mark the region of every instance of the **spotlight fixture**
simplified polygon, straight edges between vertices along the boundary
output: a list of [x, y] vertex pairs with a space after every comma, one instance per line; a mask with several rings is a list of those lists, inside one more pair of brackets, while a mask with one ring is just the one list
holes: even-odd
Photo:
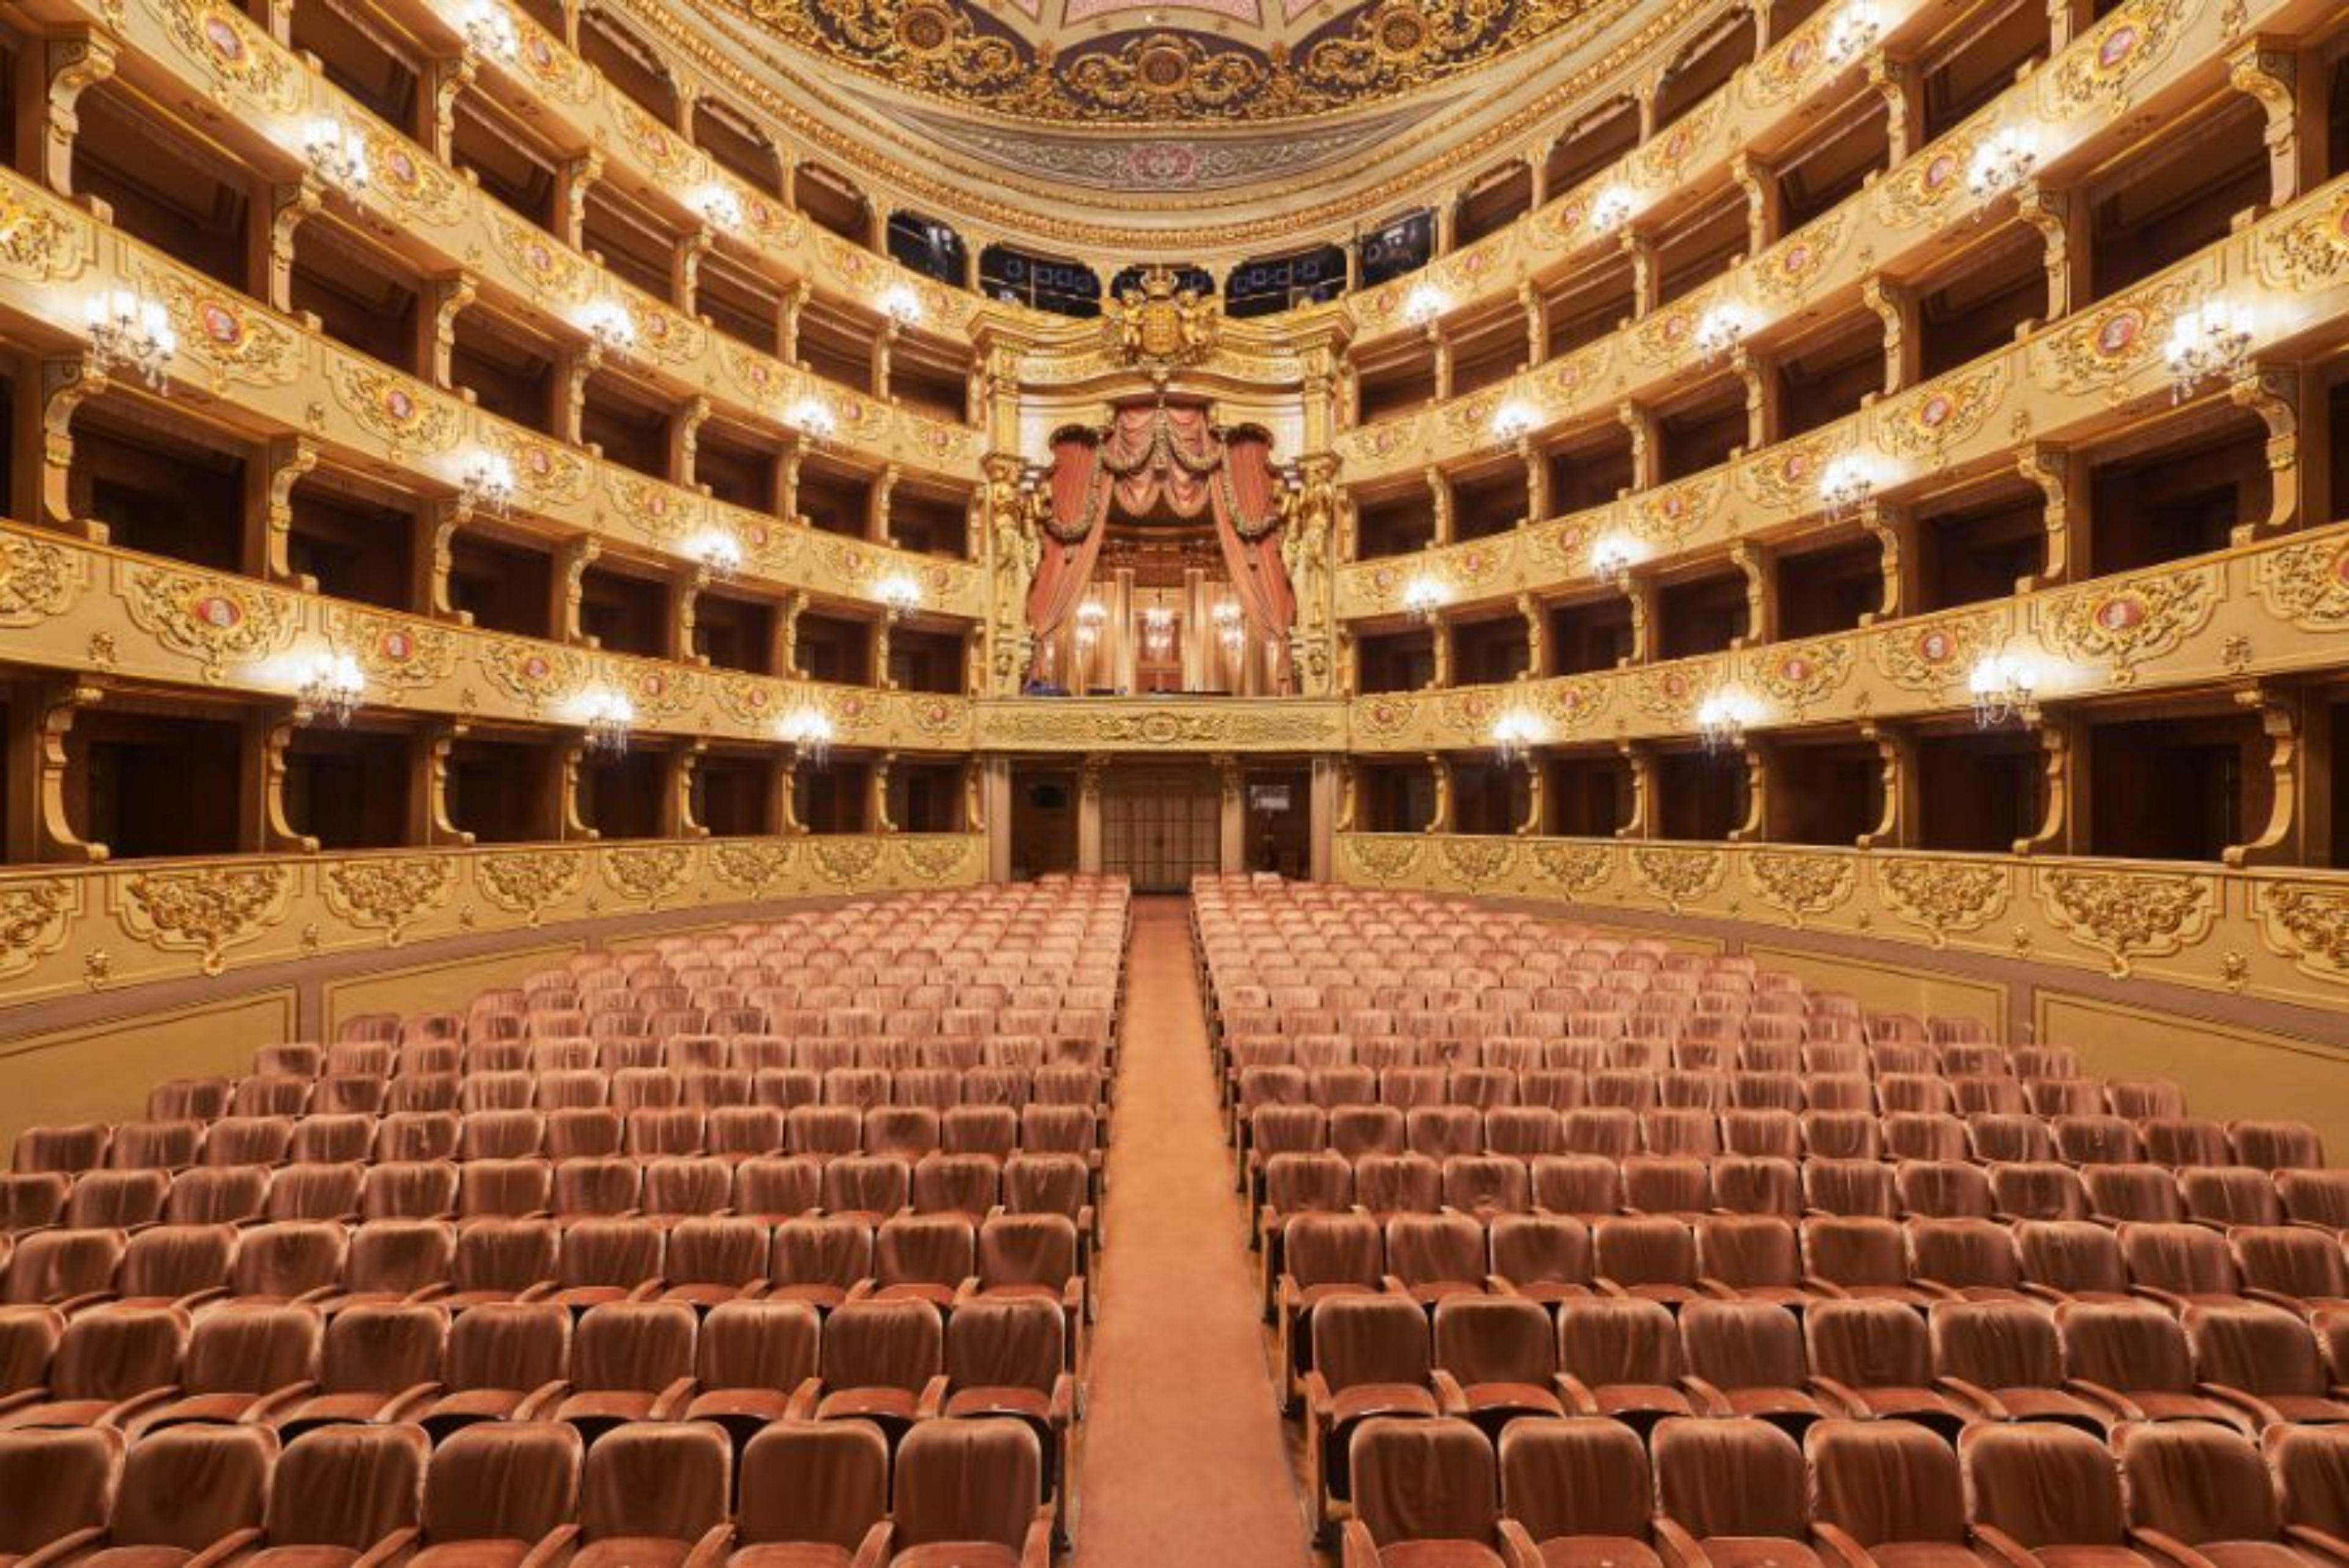
[[460, 494], [471, 508], [502, 517], [508, 513], [516, 491], [515, 472], [510, 461], [502, 454], [481, 448], [476, 451], [468, 462], [460, 480]]
[[2019, 187], [2035, 172], [2040, 161], [2039, 141], [2035, 131], [2027, 127], [2012, 125], [1999, 129], [1977, 148], [1968, 171], [1969, 192], [1979, 200], [1987, 201]]
[[1442, 584], [1431, 576], [1421, 576], [1413, 577], [1406, 585], [1402, 595], [1402, 608], [1413, 620], [1424, 625], [1433, 625], [1449, 597]]
[[2013, 720], [2027, 725], [2034, 722], [2036, 711], [2035, 696], [2039, 680], [2038, 672], [2027, 663], [2009, 654], [1992, 654], [1982, 659], [1970, 673], [1969, 685], [1977, 726], [1986, 730], [2001, 727]]
[[1638, 564], [1642, 553], [1639, 543], [1622, 534], [1609, 534], [1595, 541], [1590, 550], [1589, 562], [1594, 576], [1620, 588], [1628, 585], [1632, 568]]
[[1865, 505], [1876, 491], [1876, 480], [1871, 465], [1857, 453], [1846, 453], [1830, 462], [1821, 474], [1819, 495], [1830, 518], [1839, 519]]
[[1449, 297], [1443, 289], [1429, 282], [1422, 282], [1413, 286], [1406, 296], [1403, 306], [1403, 315], [1406, 321], [1414, 325], [1424, 325], [1439, 317], [1449, 307]]
[[1699, 733], [1708, 753], [1742, 746], [1747, 729], [1760, 719], [1759, 705], [1747, 694], [1734, 687], [1724, 687], [1701, 701], [1696, 714]]
[[883, 607], [887, 620], [894, 624], [919, 607], [922, 596], [918, 584], [907, 574], [894, 573], [879, 580], [874, 588], [874, 597]]
[[305, 131], [303, 152], [314, 173], [325, 182], [355, 197], [366, 191], [369, 179], [364, 140], [356, 129], [336, 117], [322, 117], [310, 120]]
[[2166, 364], [2171, 377], [2173, 402], [2183, 402], [2207, 379], [2231, 379], [2242, 369], [2252, 340], [2248, 313], [2236, 302], [2213, 298], [2180, 313], [2174, 322], [2164, 349]]
[[1721, 301], [1709, 307], [1700, 318], [1693, 341], [1698, 355], [1709, 361], [1723, 359], [1733, 354], [1746, 336], [1752, 325], [1751, 313], [1741, 304], [1734, 301]]
[[1824, 53], [1830, 63], [1838, 67], [1847, 64], [1875, 46], [1883, 33], [1883, 18], [1880, 6], [1872, 0], [1851, 0], [1831, 19], [1824, 43]]
[[1593, 201], [1589, 220], [1594, 230], [1601, 234], [1610, 234], [1620, 229], [1632, 217], [1637, 206], [1636, 200], [1629, 188], [1619, 185], [1610, 185], [1599, 192]]
[[634, 347], [636, 334], [633, 317], [625, 306], [616, 300], [601, 299], [591, 303], [581, 315], [581, 325], [607, 353], [624, 353]]
[[589, 750], [614, 756], [626, 753], [636, 717], [634, 705], [625, 693], [608, 687], [592, 687], [582, 693], [575, 706]]
[[715, 577], [723, 580], [730, 577], [740, 569], [744, 558], [743, 547], [734, 535], [722, 529], [712, 528], [697, 534], [684, 544], [683, 552]]
[[142, 295], [119, 290], [100, 294], [90, 300], [86, 308], [86, 322], [92, 357], [101, 372], [128, 370], [158, 393], [166, 390], [168, 367], [178, 349], [177, 335], [161, 303]]
[[777, 722], [780, 738], [794, 751], [796, 760], [820, 769], [827, 764], [834, 735], [834, 727], [829, 716], [812, 706], [806, 706], [785, 715]]
[[305, 726], [324, 720], [344, 728], [364, 701], [367, 677], [351, 654], [329, 650], [315, 654], [305, 665], [295, 691], [295, 721]]
[[877, 307], [885, 317], [900, 326], [908, 326], [917, 323], [921, 318], [923, 312], [919, 295], [910, 284], [900, 281], [892, 283], [883, 289], [876, 301]]
[[1513, 709], [1500, 714], [1494, 722], [1491, 738], [1500, 762], [1505, 766], [1530, 763], [1534, 749], [1541, 740], [1541, 726], [1532, 712], [1520, 709]]

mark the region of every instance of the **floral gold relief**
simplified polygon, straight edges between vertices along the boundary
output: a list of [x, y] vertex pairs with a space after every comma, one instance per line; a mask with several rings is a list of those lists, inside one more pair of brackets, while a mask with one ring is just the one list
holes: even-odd
[[0, 884], [0, 977], [22, 973], [63, 947], [83, 910], [82, 885], [75, 878], [51, 877]]
[[2349, 626], [2349, 541], [2334, 539], [2288, 545], [2261, 558], [2255, 575], [2260, 600], [2270, 614], [2294, 626], [2315, 630], [2336, 630]]
[[205, 680], [216, 683], [227, 677], [231, 663], [255, 660], [281, 652], [289, 646], [300, 621], [292, 597], [239, 579], [140, 565], [119, 561], [116, 589], [134, 623], [155, 638], [167, 649], [197, 661]]
[[290, 867], [265, 863], [254, 866], [211, 865], [192, 868], [138, 872], [118, 886], [117, 915], [128, 931], [160, 950], [194, 951], [205, 975], [220, 974], [228, 950], [253, 940], [284, 919], [294, 879]]
[[2219, 909], [2216, 879], [2204, 876], [2131, 872], [2094, 868], [2048, 867], [2035, 874], [2040, 903], [2049, 920], [2075, 941], [2108, 955], [2113, 977], [2127, 978], [2140, 960], [2174, 954], [2204, 938]]
[[811, 865], [820, 879], [832, 887], [843, 889], [866, 885], [880, 863], [881, 845], [874, 839], [824, 836], [811, 839], [806, 849]]
[[357, 928], [383, 929], [388, 945], [400, 946], [412, 924], [446, 905], [458, 882], [455, 858], [442, 855], [357, 858], [334, 862], [323, 868], [322, 886], [329, 909]]
[[1605, 846], [1545, 842], [1532, 846], [1531, 856], [1534, 871], [1568, 898], [1594, 890], [1614, 876], [1618, 852]]
[[498, 908], [524, 916], [529, 927], [538, 927], [551, 908], [577, 895], [582, 886], [584, 859], [581, 852], [551, 850], [502, 852], [481, 857], [474, 865], [474, 880], [484, 896]]
[[1644, 845], [1632, 846], [1628, 855], [1636, 879], [1679, 915], [1719, 888], [1726, 869], [1726, 858], [1723, 851]]
[[728, 889], [756, 899], [780, 890], [798, 864], [800, 845], [787, 840], [724, 841], [709, 846], [709, 861], [717, 881]]
[[1856, 864], [1852, 857], [1763, 850], [1743, 857], [1746, 882], [1764, 904], [1785, 912], [1796, 929], [1801, 929], [1806, 919], [1829, 913], [1851, 900], [1857, 879]]
[[1887, 857], [1875, 861], [1874, 880], [1879, 900], [1897, 919], [1923, 929], [1934, 949], [1945, 948], [1951, 936], [1978, 931], [2005, 912], [2009, 898], [2009, 874], [2003, 867], [1951, 860]]
[[88, 582], [88, 560], [32, 537], [16, 534], [0, 534], [0, 627], [25, 628], [64, 615], [79, 597]]
[[1439, 841], [1438, 853], [1444, 869], [1457, 885], [1469, 892], [1483, 892], [1505, 886], [1517, 872], [1518, 846], [1508, 838], [1452, 836]]
[[2133, 685], [2139, 664], [2174, 650], [2210, 620], [2220, 595], [2216, 568], [2199, 567], [2093, 586], [2064, 594], [2044, 607], [2041, 632], [2052, 646], [2073, 657], [2110, 665], [2113, 685]]
[[2290, 959], [2304, 972], [2331, 981], [2349, 981], [2349, 888], [2315, 882], [2285, 879], [2261, 885], [2254, 901], [2263, 937], [2272, 950]]
[[693, 870], [693, 853], [688, 846], [678, 845], [649, 845], [615, 847], [604, 852], [604, 877], [615, 890], [655, 911], [686, 887]]

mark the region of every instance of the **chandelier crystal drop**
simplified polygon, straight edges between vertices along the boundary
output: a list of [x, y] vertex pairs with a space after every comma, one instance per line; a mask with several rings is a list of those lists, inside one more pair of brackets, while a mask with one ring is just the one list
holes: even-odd
[[1533, 714], [1521, 709], [1513, 709], [1500, 714], [1494, 722], [1491, 738], [1500, 762], [1505, 766], [1530, 762], [1534, 749], [1541, 738], [1540, 725]]
[[1448, 597], [1442, 585], [1432, 576], [1419, 576], [1413, 578], [1406, 584], [1402, 596], [1402, 607], [1413, 621], [1424, 625], [1433, 625]]
[[460, 480], [460, 493], [470, 507], [502, 517], [508, 513], [516, 492], [516, 477], [512, 462], [502, 453], [481, 449], [471, 456]]
[[579, 703], [579, 714], [589, 751], [616, 756], [626, 753], [636, 717], [634, 704], [625, 693], [610, 688], [596, 687], [584, 692]]
[[1405, 320], [1413, 325], [1423, 325], [1436, 319], [1449, 307], [1450, 299], [1444, 290], [1432, 283], [1423, 282], [1413, 286], [1405, 297], [1403, 314]]
[[323, 720], [345, 728], [364, 701], [367, 680], [357, 660], [347, 652], [329, 651], [317, 653], [308, 661], [296, 689], [295, 721], [305, 725]]
[[1593, 200], [1589, 221], [1594, 230], [1602, 234], [1612, 234], [1629, 222], [1636, 208], [1635, 199], [1628, 188], [1615, 184], [1603, 190]]
[[1981, 729], [1996, 729], [2013, 720], [2028, 724], [2034, 711], [2038, 677], [2034, 669], [2013, 656], [2001, 653], [1986, 656], [1974, 666], [1968, 681], [1976, 723]]
[[1820, 498], [1831, 518], [1841, 519], [1865, 505], [1876, 492], [1875, 474], [1867, 461], [1857, 453], [1846, 453], [1828, 463], [1821, 475]]
[[1851, 0], [1831, 19], [1823, 47], [1829, 63], [1842, 67], [1874, 47], [1882, 36], [1884, 23], [1880, 6], [1872, 0]]
[[321, 117], [309, 122], [304, 137], [304, 156], [319, 180], [355, 197], [364, 192], [368, 182], [368, 168], [364, 140], [356, 129], [336, 117]]
[[797, 759], [819, 769], [827, 764], [834, 735], [834, 729], [829, 715], [811, 706], [798, 709], [779, 720], [779, 732], [783, 742], [794, 749]]
[[92, 297], [86, 309], [86, 325], [92, 356], [100, 372], [129, 371], [159, 394], [166, 389], [168, 367], [178, 349], [178, 338], [164, 306], [160, 301], [128, 291], [115, 290]]
[[1752, 325], [1750, 314], [1743, 305], [1733, 301], [1723, 301], [1709, 307], [1699, 320], [1694, 338], [1694, 346], [1699, 355], [1708, 360], [1723, 359], [1733, 354], [1745, 337]]
[[1641, 554], [1639, 545], [1628, 536], [1619, 534], [1609, 534], [1594, 542], [1589, 557], [1591, 569], [1595, 576], [1620, 587], [1628, 584], [1632, 568], [1637, 565]]
[[898, 571], [885, 576], [874, 586], [874, 597], [883, 607], [885, 618], [894, 625], [920, 607], [922, 597], [919, 586], [911, 576]]
[[469, 47], [479, 54], [502, 60], [512, 60], [519, 53], [519, 36], [512, 14], [496, 0], [475, 0], [465, 11], [460, 26]]
[[2171, 378], [2173, 403], [2185, 401], [2208, 379], [2230, 380], [2242, 370], [2253, 338], [2247, 312], [2233, 301], [2213, 299], [2181, 312], [2175, 320], [2164, 349], [2166, 366]]
[[712, 185], [703, 189], [694, 200], [694, 209], [713, 227], [730, 232], [739, 228], [744, 221], [744, 210], [740, 200], [731, 190], [722, 185]]
[[1736, 688], [1725, 688], [1706, 697], [1698, 705], [1696, 717], [1700, 736], [1708, 753], [1742, 746], [1747, 729], [1760, 718], [1759, 707], [1750, 696]]
[[605, 299], [593, 302], [583, 314], [582, 325], [595, 341], [608, 353], [624, 354], [635, 346], [636, 333], [633, 317], [625, 306], [615, 300]]
[[785, 413], [784, 422], [806, 439], [819, 443], [831, 438], [836, 432], [837, 421], [828, 403], [812, 395], [796, 400]]
[[1969, 192], [1979, 201], [1987, 201], [2021, 186], [2036, 171], [2040, 160], [2038, 137], [2030, 128], [2009, 125], [1995, 131], [1978, 147], [1968, 169]]
[[1527, 436], [1539, 423], [1539, 414], [1532, 405], [1521, 400], [1513, 399], [1502, 403], [1494, 413], [1491, 426], [1495, 438], [1506, 441], [1514, 441]]
[[717, 579], [723, 580], [732, 577], [744, 562], [744, 551], [735, 535], [724, 530], [713, 528], [698, 534], [685, 543], [683, 552]]
[[892, 283], [883, 289], [876, 301], [876, 306], [886, 318], [901, 326], [912, 326], [922, 318], [923, 310], [919, 295], [912, 286], [902, 281]]
[[1154, 660], [1163, 660], [1172, 656], [1174, 646], [1174, 616], [1173, 610], [1162, 606], [1151, 606], [1143, 610], [1143, 644], [1145, 655]]

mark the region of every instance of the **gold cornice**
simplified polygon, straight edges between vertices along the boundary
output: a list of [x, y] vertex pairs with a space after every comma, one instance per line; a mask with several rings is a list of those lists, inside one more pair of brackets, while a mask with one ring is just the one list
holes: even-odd
[[978, 705], [976, 747], [981, 751], [1096, 753], [1106, 752], [1174, 752], [1337, 753], [1346, 748], [1346, 707], [1336, 699], [1229, 699], [1171, 697], [1123, 699], [1028, 698], [980, 701]]

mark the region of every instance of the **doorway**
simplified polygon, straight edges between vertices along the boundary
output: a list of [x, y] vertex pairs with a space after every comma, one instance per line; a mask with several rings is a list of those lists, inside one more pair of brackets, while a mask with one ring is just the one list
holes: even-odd
[[1102, 870], [1129, 877], [1136, 892], [1185, 892], [1195, 875], [1216, 873], [1220, 867], [1220, 795], [1215, 773], [1204, 766], [1185, 768], [1112, 769], [1104, 780], [1102, 829]]

